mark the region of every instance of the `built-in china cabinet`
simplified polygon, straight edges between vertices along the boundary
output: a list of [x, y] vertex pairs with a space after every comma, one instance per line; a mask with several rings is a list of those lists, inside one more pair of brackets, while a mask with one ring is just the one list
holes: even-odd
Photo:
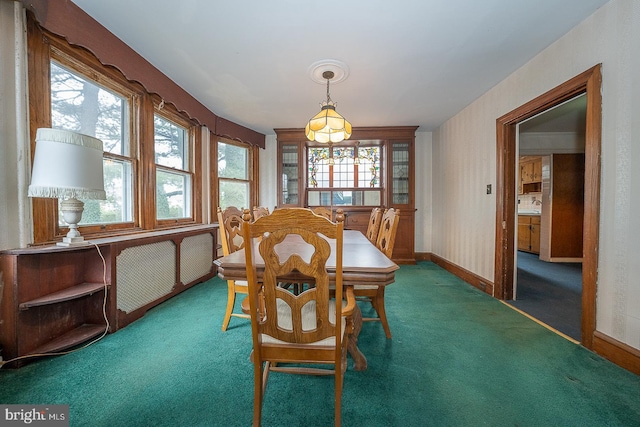
[[368, 127], [354, 128], [351, 139], [331, 145], [315, 143], [307, 140], [302, 129], [275, 129], [278, 142], [278, 207], [289, 207], [296, 206], [307, 207], [326, 206], [334, 211], [341, 207], [345, 213], [345, 228], [366, 231], [372, 207], [397, 208], [400, 212], [400, 219], [392, 258], [399, 263], [415, 263], [414, 235], [415, 221], [415, 136], [416, 126], [397, 127]]

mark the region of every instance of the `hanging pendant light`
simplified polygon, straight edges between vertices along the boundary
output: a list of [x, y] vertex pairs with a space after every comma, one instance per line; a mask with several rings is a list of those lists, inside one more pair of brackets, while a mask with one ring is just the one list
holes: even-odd
[[312, 118], [309, 121], [305, 128], [305, 135], [309, 140], [324, 143], [337, 143], [350, 138], [352, 131], [352, 125], [335, 110], [336, 103], [331, 100], [329, 89], [330, 80], [334, 77], [334, 71], [325, 71], [321, 76], [327, 80], [327, 101], [321, 104], [321, 111]]

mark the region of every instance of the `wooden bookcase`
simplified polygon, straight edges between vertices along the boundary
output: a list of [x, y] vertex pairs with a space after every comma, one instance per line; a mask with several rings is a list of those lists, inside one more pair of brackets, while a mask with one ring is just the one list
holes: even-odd
[[[0, 339], [3, 360], [29, 355], [57, 352], [77, 346], [106, 332], [114, 332], [143, 316], [147, 310], [195, 284], [213, 277], [216, 271], [212, 263], [215, 258], [217, 224], [192, 226], [179, 229], [139, 233], [139, 234], [91, 240], [100, 250], [101, 256], [93, 244], [77, 247], [44, 246], [0, 251]], [[124, 251], [151, 248], [159, 244], [173, 252], [173, 265], [166, 268], [176, 273], [166, 279], [170, 286], [156, 293], [151, 292], [147, 300], [130, 310], [122, 309], [122, 295], [118, 296], [118, 280], [122, 281], [121, 286], [137, 287], [137, 283], [124, 276], [118, 269], [135, 269], [139, 275], [153, 274], [154, 262], [138, 263]], [[195, 273], [187, 271], [192, 263], [194, 251], [199, 251], [204, 240], [206, 248], [211, 247], [210, 253], [198, 255], [201, 259]], [[10, 363], [6, 367], [19, 367], [30, 359], [23, 359]]]

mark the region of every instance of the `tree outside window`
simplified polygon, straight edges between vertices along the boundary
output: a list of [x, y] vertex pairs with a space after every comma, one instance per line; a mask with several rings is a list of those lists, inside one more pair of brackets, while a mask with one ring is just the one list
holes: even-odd
[[157, 114], [154, 117], [154, 152], [156, 167], [156, 219], [168, 219], [187, 218], [191, 216], [191, 175], [189, 171], [189, 133], [187, 129]]
[[230, 206], [234, 206], [240, 209], [245, 208], [251, 208], [250, 203], [251, 191], [250, 178], [251, 174], [250, 167], [250, 147], [218, 141], [218, 174], [219, 196], [218, 205], [223, 209]]
[[[81, 225], [117, 223], [132, 221], [133, 213], [132, 193], [133, 181], [128, 128], [129, 118], [129, 102], [126, 97], [100, 86], [79, 74], [64, 67], [53, 60], [50, 67], [51, 107], [52, 127], [85, 134], [102, 140], [104, 153], [103, 163], [105, 192], [107, 196], [106, 200], [89, 200], [85, 202]], [[59, 212], [59, 226], [65, 225]]]

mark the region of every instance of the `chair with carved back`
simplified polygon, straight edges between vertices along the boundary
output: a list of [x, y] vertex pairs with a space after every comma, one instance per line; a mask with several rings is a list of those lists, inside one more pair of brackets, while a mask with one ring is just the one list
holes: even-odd
[[369, 241], [375, 245], [377, 244], [377, 239], [378, 235], [383, 214], [383, 208], [376, 207], [372, 209], [366, 233], [366, 236]]
[[[253, 347], [251, 358], [254, 368], [254, 405], [253, 426], [259, 426], [261, 421], [262, 405], [268, 378], [271, 372], [281, 372], [312, 375], [333, 375], [335, 387], [334, 394], [335, 425], [340, 426], [342, 393], [346, 361], [348, 338], [353, 329], [352, 316], [356, 303], [352, 288], [343, 287], [342, 277], [343, 225], [344, 216], [340, 210], [334, 223], [303, 208], [282, 208], [251, 223], [249, 211], [245, 211], [243, 226], [243, 240], [257, 242], [245, 248]], [[298, 295], [278, 285], [281, 280], [286, 280], [287, 274], [302, 275], [316, 284]], [[335, 260], [335, 299], [330, 295], [330, 278], [326, 266], [330, 258]], [[258, 257], [262, 258], [264, 265], [263, 275], [259, 277], [255, 262]], [[336, 243], [333, 250], [327, 237]]]
[[[392, 337], [386, 314], [384, 300], [384, 295], [386, 286], [380, 285], [354, 285], [354, 293], [358, 299], [366, 299], [370, 301], [378, 317], [363, 317], [362, 321], [381, 321], [386, 337], [390, 339]], [[399, 222], [399, 209], [390, 208], [384, 211], [380, 224], [380, 228], [376, 242], [376, 247], [385, 254], [388, 258], [392, 258], [393, 249], [395, 242], [396, 234]]]
[[253, 209], [253, 219], [254, 221], [263, 216], [270, 215], [269, 208], [261, 206], [255, 206]]
[[319, 215], [324, 217], [330, 220], [332, 220], [332, 210], [329, 208], [322, 206], [318, 206], [320, 207], [315, 207], [311, 209], [316, 215]]
[[[235, 207], [228, 207], [223, 210], [219, 207], [217, 213], [223, 255], [226, 256], [240, 249], [244, 248], [244, 241], [242, 237], [242, 220], [243, 212], [239, 209]], [[237, 313], [233, 312], [236, 298], [236, 294], [246, 295], [248, 291], [247, 281], [241, 281], [227, 280], [228, 290], [228, 296], [225, 314], [222, 326], [222, 331], [226, 331], [228, 327], [231, 317], [249, 318], [250, 316], [244, 313]]]

